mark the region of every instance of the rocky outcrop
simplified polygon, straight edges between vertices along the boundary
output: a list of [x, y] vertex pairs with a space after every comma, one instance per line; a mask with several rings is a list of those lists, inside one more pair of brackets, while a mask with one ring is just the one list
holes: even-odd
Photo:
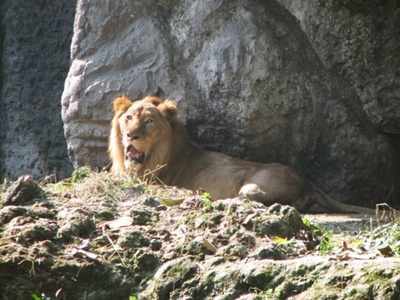
[[1, 119], [0, 126], [0, 176], [13, 177], [28, 173], [36, 177], [51, 173], [61, 176], [69, 173], [71, 167], [67, 157], [65, 140], [63, 136], [60, 103], [61, 95], [69, 63], [69, 53], [75, 7], [75, 0], [55, 1], [42, 0], [38, 1], [7, 0], [1, 2], [0, 19], [0, 100], [1, 108], [0, 115]]
[[394, 0], [384, 1], [375, 0], [369, 1], [330, 0], [326, 1], [310, 0], [312, 1], [279, 0], [299, 21], [302, 28], [326, 68], [332, 73], [346, 83], [346, 89], [354, 91], [354, 96], [361, 101], [363, 109], [374, 126], [384, 132], [392, 134], [400, 134], [400, 75], [399, 71], [400, 65], [400, 21], [400, 3]]
[[395, 165], [392, 150], [386, 138], [378, 133], [357, 94], [349, 83], [331, 72], [317, 54], [296, 18], [275, 1], [147, 1], [120, 1], [117, 6], [109, 1], [100, 3], [87, 0], [80, 0], [78, 4], [72, 47], [72, 62], [62, 99], [64, 127], [70, 155], [75, 165], [89, 164], [96, 166], [103, 166], [107, 159], [106, 151], [112, 100], [116, 95], [127, 94], [133, 99], [161, 88], [165, 95], [178, 100], [181, 114], [193, 139], [208, 148], [218, 150], [248, 159], [266, 162], [281, 162], [292, 165], [323, 190], [337, 199], [370, 205], [396, 195]]
[[[399, 224], [393, 223], [376, 227], [373, 216], [369, 216], [367, 230], [364, 223], [346, 230], [342, 220], [354, 221], [358, 216], [319, 217], [325, 226], [334, 225], [340, 234], [336, 235], [313, 223], [307, 218], [302, 218], [295, 208], [278, 204], [266, 207], [262, 204], [239, 198], [211, 201], [208, 195], [167, 187], [145, 185], [132, 179], [114, 178], [107, 172], [90, 174], [82, 168], [71, 178], [56, 184], [41, 185], [42, 191], [33, 201], [0, 203], [0, 239], [0, 299], [22, 300], [39, 298], [88, 300], [129, 299], [170, 300], [195, 299], [322, 299], [400, 299]], [[21, 180], [7, 188], [6, 196], [0, 191], [0, 198], [7, 199]], [[336, 224], [335, 218], [343, 218]]]

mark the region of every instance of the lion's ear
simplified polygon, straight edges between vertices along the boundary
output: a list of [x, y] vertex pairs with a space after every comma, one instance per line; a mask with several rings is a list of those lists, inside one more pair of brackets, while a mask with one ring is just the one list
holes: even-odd
[[144, 100], [154, 105], [155, 106], [159, 106], [163, 101], [160, 97], [156, 96], [148, 96], [143, 99]]
[[121, 97], [117, 97], [113, 102], [113, 107], [114, 113], [123, 112], [125, 112], [132, 104], [132, 102], [128, 97], [124, 96], [119, 96]]
[[177, 114], [177, 105], [175, 101], [166, 99], [168, 100], [165, 100], [157, 107], [161, 113], [163, 115], [167, 118], [171, 120], [175, 118]]

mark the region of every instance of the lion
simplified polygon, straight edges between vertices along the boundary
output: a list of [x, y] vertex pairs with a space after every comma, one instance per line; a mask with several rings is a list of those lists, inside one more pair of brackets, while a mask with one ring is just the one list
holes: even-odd
[[[184, 126], [177, 116], [177, 106], [174, 101], [154, 96], [149, 96], [133, 102], [126, 96], [116, 97], [113, 103], [114, 116], [111, 123], [111, 129], [109, 141], [109, 154], [112, 164], [111, 171], [117, 175], [130, 175], [143, 176], [150, 173], [164, 184], [189, 189], [194, 191], [203, 190], [209, 193], [213, 199], [222, 199], [240, 196], [269, 205], [277, 202], [303, 208], [301, 203], [305, 195], [305, 181], [295, 170], [288, 166], [277, 163], [261, 163], [243, 160], [220, 153], [201, 149], [190, 142]], [[324, 207], [329, 206], [335, 210], [365, 212], [364, 208], [344, 204], [332, 199], [327, 199]]]

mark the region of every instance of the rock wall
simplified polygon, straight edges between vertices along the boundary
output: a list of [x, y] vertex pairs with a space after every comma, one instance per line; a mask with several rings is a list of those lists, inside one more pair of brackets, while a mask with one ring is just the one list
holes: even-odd
[[76, 0], [53, 1], [49, 0], [28, 1], [20, 0], [6, 0], [1, 2], [0, 37], [1, 42], [0, 47], [0, 102], [1, 106], [0, 139], [0, 172], [3, 176], [14, 177], [26, 173], [32, 174], [37, 177], [50, 173], [55, 173], [59, 176], [67, 175], [71, 168], [67, 155], [65, 140], [63, 136], [60, 101], [64, 83], [70, 61], [70, 46]]
[[383, 1], [377, 0], [368, 1], [352, 0], [329, 0], [325, 1], [313, 0], [307, 1], [285, 0], [279, 0], [299, 21], [300, 25], [326, 68], [331, 72], [347, 83], [346, 88], [354, 91], [370, 121], [383, 132], [391, 134], [400, 134], [400, 14], [400, 0], [387, 0]]
[[[301, 7], [297, 8], [295, 1], [281, 1], [287, 8], [275, 1], [172, 0], [158, 1], [109, 1], [78, 0], [72, 45], [72, 61], [62, 99], [62, 112], [69, 153], [74, 165], [103, 166], [107, 160], [106, 151], [112, 99], [122, 93], [134, 98], [154, 92], [159, 86], [167, 96], [178, 100], [182, 119], [186, 124], [193, 139], [206, 147], [249, 159], [267, 162], [276, 161], [290, 164], [330, 195], [340, 200], [367, 205], [397, 197], [397, 171], [393, 150], [387, 138], [379, 132], [390, 122], [380, 122], [372, 116], [383, 115], [379, 107], [387, 107], [373, 97], [362, 97], [365, 93], [358, 86], [362, 73], [357, 64], [359, 58], [357, 53], [352, 54], [353, 60], [340, 56], [350, 66], [343, 69], [354, 75], [350, 80], [340, 72], [332, 72], [332, 67], [327, 62], [331, 55], [322, 56], [321, 49], [332, 50], [324, 41], [331, 27], [326, 26], [327, 34], [320, 33], [313, 39], [302, 21]], [[351, 30], [352, 20], [346, 20], [351, 23], [344, 24], [339, 31]], [[392, 101], [388, 95], [382, 94], [387, 104]], [[349, 45], [349, 54], [359, 48], [358, 44], [353, 48]], [[388, 111], [396, 119], [397, 112]], [[370, 81], [364, 80], [365, 87]]]

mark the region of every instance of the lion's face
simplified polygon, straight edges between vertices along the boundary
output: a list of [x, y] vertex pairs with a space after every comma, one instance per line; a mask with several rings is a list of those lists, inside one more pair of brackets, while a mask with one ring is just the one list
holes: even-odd
[[[121, 140], [124, 151], [124, 160], [125, 168], [129, 170], [133, 167], [137, 167], [144, 164], [151, 159], [152, 155], [157, 152], [157, 148], [162, 148], [162, 143], [169, 138], [172, 130], [168, 112], [170, 112], [171, 106], [166, 106], [170, 102], [164, 103], [161, 99], [154, 97], [148, 97], [142, 100], [133, 102], [124, 113], [120, 115], [118, 122], [121, 132]], [[175, 103], [172, 108], [176, 109]]]

